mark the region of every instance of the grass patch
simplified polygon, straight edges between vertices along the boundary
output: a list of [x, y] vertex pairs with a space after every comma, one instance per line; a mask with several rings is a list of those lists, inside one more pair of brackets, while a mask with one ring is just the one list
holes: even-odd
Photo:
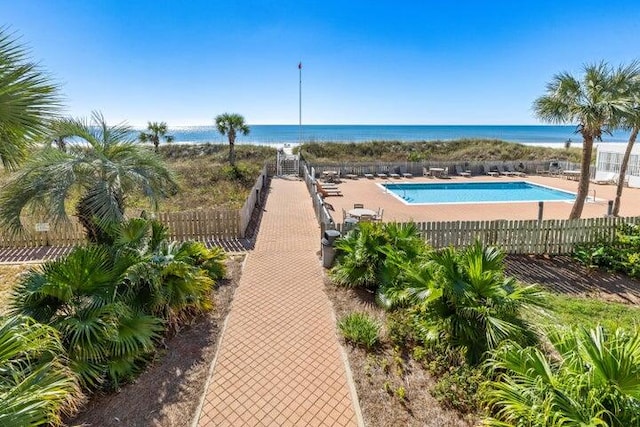
[[627, 329], [639, 326], [640, 314], [640, 308], [615, 302], [608, 302], [596, 299], [549, 293], [547, 300], [549, 304], [549, 315], [543, 315], [536, 313], [530, 313], [531, 320], [545, 327], [560, 325], [573, 326], [581, 325], [587, 328], [593, 328], [599, 324], [612, 331], [619, 327]]
[[566, 160], [574, 162], [579, 162], [581, 158], [581, 148], [562, 148], [540, 147], [497, 140], [477, 139], [461, 139], [452, 141], [425, 141], [417, 142], [377, 141], [358, 143], [306, 143], [301, 145], [299, 149], [305, 159], [313, 163], [326, 162], [365, 162], [386, 161], [390, 162], [423, 161], [464, 161], [468, 162], [481, 161], [525, 161]]
[[380, 326], [377, 321], [365, 313], [357, 312], [344, 316], [338, 323], [338, 327], [346, 340], [356, 345], [358, 345], [370, 350], [377, 346], [380, 340], [379, 336], [380, 332]]

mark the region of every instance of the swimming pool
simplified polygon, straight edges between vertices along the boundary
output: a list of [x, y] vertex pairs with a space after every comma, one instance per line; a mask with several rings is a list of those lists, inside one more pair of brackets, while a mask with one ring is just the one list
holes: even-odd
[[565, 191], [539, 185], [524, 181], [517, 181], [513, 182], [482, 182], [460, 183], [390, 183], [380, 184], [383, 188], [406, 204], [440, 204], [463, 203], [504, 203], [546, 201], [575, 201], [575, 194]]

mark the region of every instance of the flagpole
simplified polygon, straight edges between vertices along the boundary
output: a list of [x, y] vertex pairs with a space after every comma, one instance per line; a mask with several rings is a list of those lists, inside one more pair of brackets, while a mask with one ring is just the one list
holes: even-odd
[[298, 141], [300, 145], [302, 142], [302, 98], [301, 85], [302, 81], [301, 77], [302, 69], [302, 64], [300, 61], [298, 66], [299, 72], [299, 141]]

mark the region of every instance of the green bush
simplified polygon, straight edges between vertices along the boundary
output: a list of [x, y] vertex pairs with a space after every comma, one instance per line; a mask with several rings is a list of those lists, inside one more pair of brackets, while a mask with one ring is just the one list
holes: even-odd
[[503, 340], [510, 339], [527, 344], [534, 343], [536, 338], [531, 326], [521, 315], [522, 309], [544, 306], [544, 296], [536, 286], [521, 286], [515, 280], [504, 276], [504, 253], [493, 247], [484, 247], [479, 241], [463, 250], [458, 251], [451, 247], [431, 253], [417, 262], [407, 262], [402, 257], [392, 256], [391, 261], [400, 273], [394, 285], [384, 289], [384, 300], [388, 301], [387, 306], [414, 305], [413, 320], [415, 334], [421, 342], [445, 341], [464, 350], [468, 363], [475, 364], [480, 362], [487, 351], [493, 349]]
[[377, 223], [363, 223], [336, 242], [337, 256], [336, 264], [330, 272], [330, 276], [336, 284], [349, 287], [363, 287], [374, 291], [393, 282], [398, 275], [397, 266], [386, 261], [392, 255], [410, 261], [415, 259], [427, 249], [415, 224]]
[[628, 224], [623, 224], [618, 229], [612, 242], [600, 242], [593, 244], [584, 244], [576, 245], [574, 252], [574, 258], [591, 268], [598, 267], [613, 271], [618, 271], [635, 278], [640, 278], [640, 225]]
[[56, 330], [23, 316], [0, 319], [0, 425], [9, 426], [60, 425], [62, 413], [72, 413], [81, 399], [81, 395], [77, 379], [67, 366], [65, 351]]
[[369, 351], [378, 345], [380, 340], [380, 326], [377, 321], [365, 313], [356, 312], [345, 316], [338, 321], [338, 327], [345, 339], [353, 344], [364, 347]]
[[181, 324], [212, 307], [211, 291], [215, 280], [224, 274], [223, 255], [219, 250], [209, 250], [201, 244], [192, 242], [178, 243], [166, 241], [166, 228], [156, 221], [141, 219], [134, 219], [106, 229], [112, 236], [113, 246], [93, 245], [75, 248], [68, 256], [44, 264], [41, 268], [30, 271], [16, 287], [11, 304], [13, 314], [27, 315], [58, 330], [69, 356], [71, 368], [78, 374], [84, 387], [91, 389], [114, 386], [133, 377], [146, 362], [155, 349], [155, 345], [165, 331], [176, 331]]
[[483, 401], [480, 391], [481, 385], [486, 379], [481, 369], [462, 365], [449, 369], [439, 377], [431, 393], [444, 407], [452, 409], [464, 414], [471, 413], [475, 414], [479, 412], [483, 405]]
[[490, 425], [546, 426], [550, 425], [627, 427], [640, 425], [640, 333], [637, 329], [631, 332], [619, 329], [612, 333], [598, 327], [589, 331], [582, 329], [572, 331], [553, 330], [547, 335], [554, 349], [550, 357], [535, 347], [524, 347], [512, 342], [506, 342], [496, 350], [486, 364], [497, 378], [487, 384], [487, 392], [493, 416], [485, 421]]

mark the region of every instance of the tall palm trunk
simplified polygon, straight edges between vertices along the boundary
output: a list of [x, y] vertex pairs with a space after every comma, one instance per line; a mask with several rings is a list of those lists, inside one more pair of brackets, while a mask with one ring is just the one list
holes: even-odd
[[229, 162], [232, 167], [236, 166], [235, 165], [235, 158], [236, 160], [235, 151], [235, 140], [236, 136], [235, 132], [232, 128], [229, 132], [228, 136], [229, 142]]
[[623, 190], [626, 174], [628, 168], [628, 164], [632, 150], [638, 134], [640, 130], [638, 126], [634, 127], [630, 136], [628, 142], [622, 161], [620, 168], [619, 176], [617, 184], [616, 194], [613, 206], [612, 215], [618, 216], [620, 207], [621, 197]]
[[581, 165], [581, 171], [576, 199], [570, 214], [569, 219], [577, 219], [581, 217], [582, 212], [589, 188], [590, 173], [590, 169], [593, 146], [594, 136], [587, 133], [583, 133], [583, 145]]
[[[94, 243], [111, 245], [115, 242], [112, 236], [106, 231], [104, 227], [97, 222], [98, 215], [96, 214], [93, 202], [93, 195], [91, 192], [80, 199], [76, 207], [76, 214], [79, 221], [84, 228], [86, 236], [89, 242]], [[116, 196], [118, 203], [118, 208], [121, 214], [124, 215], [124, 199], [120, 196]]]

